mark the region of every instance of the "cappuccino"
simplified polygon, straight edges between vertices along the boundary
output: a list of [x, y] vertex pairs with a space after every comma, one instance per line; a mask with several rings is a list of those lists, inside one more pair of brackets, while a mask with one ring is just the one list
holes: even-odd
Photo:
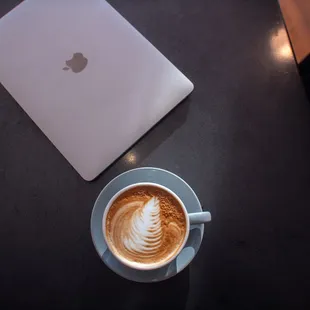
[[187, 225], [186, 216], [180, 202], [169, 192], [159, 187], [148, 185], [142, 185], [129, 189], [116, 198], [109, 209], [106, 218], [104, 229], [108, 244], [110, 249], [116, 256], [121, 257], [128, 261], [144, 265], [164, 263], [176, 255], [182, 246], [187, 232]]

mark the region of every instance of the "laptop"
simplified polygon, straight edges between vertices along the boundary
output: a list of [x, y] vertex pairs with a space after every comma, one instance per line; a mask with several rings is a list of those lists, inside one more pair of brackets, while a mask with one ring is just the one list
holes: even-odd
[[121, 155], [193, 90], [193, 84], [146, 39], [104, 0], [26, 0], [19, 5], [0, 20], [0, 82], [82, 177], [86, 180], [92, 180]]

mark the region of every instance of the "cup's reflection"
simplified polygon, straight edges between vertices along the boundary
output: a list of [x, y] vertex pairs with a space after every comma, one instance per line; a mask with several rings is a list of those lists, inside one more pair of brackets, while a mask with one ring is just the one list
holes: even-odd
[[136, 152], [132, 151], [128, 152], [125, 156], [125, 158], [124, 158], [127, 163], [133, 165], [137, 163], [137, 161], [138, 157]]

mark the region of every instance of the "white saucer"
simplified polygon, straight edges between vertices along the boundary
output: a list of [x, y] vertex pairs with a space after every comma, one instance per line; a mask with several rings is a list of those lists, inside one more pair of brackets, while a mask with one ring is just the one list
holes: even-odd
[[121, 189], [131, 184], [141, 182], [153, 182], [167, 187], [177, 194], [183, 202], [189, 212], [198, 212], [202, 211], [201, 205], [196, 195], [190, 186], [186, 182], [176, 175], [163, 169], [146, 167], [130, 170], [120, 175], [115, 178], [102, 190], [97, 199], [94, 206], [91, 217], [91, 233], [93, 242], [100, 257], [109, 268], [119, 275], [129, 280], [140, 282], [156, 282], [168, 279], [180, 272], [190, 263], [198, 251], [203, 237], [204, 229], [204, 224], [195, 225], [191, 225], [189, 237], [187, 242], [184, 248], [178, 256], [168, 265], [156, 270], [148, 271], [141, 271], [132, 269], [124, 265], [117, 260], [109, 250], [104, 239], [102, 229], [102, 217], [107, 204], [112, 197]]

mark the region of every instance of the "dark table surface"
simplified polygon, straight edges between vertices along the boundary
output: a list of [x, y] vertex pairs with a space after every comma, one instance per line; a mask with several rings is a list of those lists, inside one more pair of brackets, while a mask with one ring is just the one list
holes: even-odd
[[[137, 159], [134, 163], [127, 160], [128, 154], [122, 157], [93, 182], [84, 182], [6, 91], [0, 88], [0, 309], [11, 309], [15, 306], [28, 306], [32, 309], [177, 309], [263, 309], [269, 306], [278, 306], [282, 309], [309, 309], [310, 207], [310, 106], [306, 99], [293, 57], [290, 52], [282, 18], [277, 1], [266, 0], [256, 1], [234, 0], [209, 1], [203, 0], [113, 0], [112, 4], [144, 35], [195, 83], [195, 91], [131, 149]], [[100, 259], [93, 246], [89, 230], [90, 214], [96, 197], [109, 180], [125, 170], [142, 166], [154, 166], [167, 169], [181, 176], [194, 188], [204, 207], [213, 213], [213, 222], [206, 226], [202, 247], [191, 265], [172, 279], [156, 284], [138, 284], [123, 279], [108, 269]], [[18, 4], [19, 0], [1, 0], [1, 16]]]

